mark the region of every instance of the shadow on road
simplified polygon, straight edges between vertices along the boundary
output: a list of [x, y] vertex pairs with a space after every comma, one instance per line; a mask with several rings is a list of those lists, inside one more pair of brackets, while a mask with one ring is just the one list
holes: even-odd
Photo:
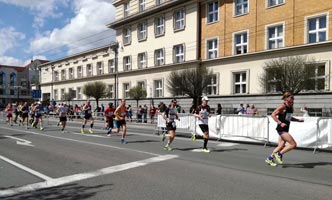
[[111, 190], [111, 186], [114, 184], [101, 185], [93, 186], [90, 187], [86, 186], [81, 186], [77, 184], [68, 184], [70, 185], [66, 185], [55, 187], [29, 192], [20, 194], [5, 198], [2, 199], [5, 200], [34, 200], [38, 199], [57, 200], [61, 199], [62, 200], [71, 200], [84, 199], [88, 199], [97, 194], [97, 192]]
[[127, 141], [127, 143], [146, 143], [157, 142], [161, 142], [158, 140], [136, 140], [134, 141]]
[[319, 166], [332, 165], [332, 162], [318, 162], [314, 163], [306, 163], [290, 164], [284, 164], [283, 163], [282, 168], [291, 168], [289, 167], [294, 168], [316, 168], [314, 167]]

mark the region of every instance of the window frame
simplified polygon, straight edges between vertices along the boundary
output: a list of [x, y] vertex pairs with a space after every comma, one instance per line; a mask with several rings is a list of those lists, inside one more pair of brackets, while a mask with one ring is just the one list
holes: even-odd
[[[219, 21], [220, 14], [219, 13], [219, 0], [214, 0], [216, 1], [211, 1], [206, 4], [206, 24], [211, 24]], [[213, 4], [213, 9], [217, 9], [216, 10], [210, 11], [209, 10], [210, 7], [208, 7], [212, 4]], [[212, 15], [213, 20], [211, 22], [210, 20], [210, 16]], [[217, 4], [217, 8], [214, 7], [215, 5], [216, 2]], [[217, 14], [216, 20], [215, 18], [215, 14]]]
[[[287, 2], [284, 2], [287, 0], [266, 0], [266, 7], [269, 8], [276, 7], [282, 5], [283, 5]], [[271, 2], [272, 1], [276, 1], [276, 3], [272, 5]]]
[[132, 40], [132, 35], [131, 28], [129, 27], [125, 27], [123, 30], [123, 45], [130, 45]]
[[[249, 70], [241, 70], [237, 71], [232, 71], [232, 81], [233, 93], [234, 95], [238, 95], [249, 94]], [[240, 75], [240, 79], [238, 83], [236, 80], [236, 75]], [[240, 90], [241, 91], [237, 92], [237, 86], [239, 86]], [[245, 73], [245, 77], [246, 75], [245, 81], [243, 81], [243, 76]], [[243, 88], [245, 88], [245, 91], [243, 91]]]
[[[329, 33], [329, 13], [321, 13], [319, 14], [308, 16], [305, 17], [305, 43], [307, 44], [311, 44], [328, 41]], [[317, 31], [317, 29], [315, 31], [309, 30], [309, 24], [310, 26], [309, 20], [316, 19], [316, 28], [317, 28], [317, 19], [319, 22], [319, 18], [322, 18], [320, 17], [325, 17], [325, 23], [326, 27], [325, 28], [320, 30], [319, 28]], [[314, 42], [310, 42], [310, 32], [316, 33], [316, 41]], [[319, 41], [319, 33], [324, 31], [325, 33], [325, 40], [323, 41]]]
[[[233, 33], [233, 55], [238, 55], [245, 54], [249, 52], [249, 30], [245, 30], [241, 31]], [[241, 43], [237, 43], [237, 36], [241, 36]], [[238, 47], [240, 47], [241, 53], [238, 53], [237, 51]], [[246, 42], [244, 42], [244, 34], [246, 34]], [[246, 48], [246, 49], [244, 48], [245, 46]], [[246, 51], [246, 52], [243, 51], [247, 50]]]
[[[206, 94], [209, 95], [218, 95], [218, 89], [219, 77], [217, 73], [213, 73], [215, 74], [212, 74], [211, 81], [207, 86], [206, 90]], [[212, 81], [215, 77], [215, 82], [213, 83]], [[213, 89], [215, 89], [215, 93], [212, 93]], [[210, 94], [209, 92], [209, 88], [211, 88], [210, 92], [211, 90]]]
[[124, 83], [123, 84], [123, 97], [126, 99], [130, 98], [129, 94], [130, 88], [130, 83], [128, 82]]
[[157, 79], [153, 81], [154, 92], [153, 96], [157, 98], [159, 97], [163, 97], [163, 80], [161, 79]]
[[83, 76], [83, 66], [81, 65], [82, 66], [77, 66], [77, 78], [82, 78]]
[[139, 0], [138, 3], [139, 12], [142, 12], [146, 10], [146, 1], [144, 0]]
[[[285, 30], [286, 30], [285, 26], [285, 22], [280, 22], [278, 23], [270, 24], [265, 26], [266, 38], [266, 44], [265, 48], [268, 50], [278, 49], [280, 48], [284, 48], [285, 46]], [[270, 29], [273, 28], [274, 28], [274, 32], [276, 36], [272, 38], [270, 38]], [[278, 29], [278, 28], [281, 27], [282, 29], [282, 36], [277, 35], [279, 34]], [[272, 48], [269, 46], [273, 43], [270, 42], [274, 42], [275, 47], [273, 48]], [[279, 46], [279, 40], [281, 40], [281, 46]]]
[[130, 2], [127, 2], [123, 4], [123, 15], [124, 17], [128, 17], [130, 14]]
[[96, 64], [97, 75], [103, 75], [104, 73], [104, 66], [102, 61], [98, 62]]
[[143, 41], [147, 40], [147, 33], [148, 35], [147, 31], [148, 31], [147, 23], [148, 22], [144, 21], [140, 23], [138, 23], [137, 28], [137, 35], [138, 41]]
[[[180, 31], [185, 29], [186, 22], [185, 18], [186, 20], [186, 13], [184, 8], [180, 8], [180, 9], [174, 11], [173, 16], [173, 29], [176, 33], [176, 31]], [[182, 15], [184, 16], [179, 16], [182, 18], [178, 18], [178, 12], [179, 14], [180, 15], [184, 14]], [[176, 26], [179, 25], [179, 27]]]
[[108, 62], [108, 67], [109, 73], [115, 73], [115, 67], [114, 63], [115, 65], [114, 59], [109, 59]]
[[68, 76], [70, 80], [74, 79], [74, 68], [72, 67], [68, 69]]
[[92, 77], [93, 75], [93, 67], [91, 63], [90, 63], [86, 65], [86, 76], [88, 77]]
[[132, 69], [132, 61], [131, 56], [124, 56], [123, 59], [123, 71], [131, 71]]
[[[212, 38], [206, 39], [206, 59], [215, 59], [219, 57], [219, 37], [214, 37], [216, 38]], [[213, 43], [213, 45], [214, 47], [211, 49], [210, 50], [209, 42], [211, 42], [212, 41], [216, 41], [216, 42], [216, 48], [214, 45], [215, 45], [215, 43]], [[210, 52], [211, 53], [212, 53], [211, 55], [215, 55], [215, 57], [214, 58], [210, 57]]]
[[[242, 4], [241, 2], [238, 3], [237, 1], [239, 0], [235, 0], [233, 3], [234, 9], [234, 16], [240, 16], [245, 15], [249, 13], [249, 0], [243, 0]], [[238, 6], [241, 6], [240, 11], [242, 12], [239, 12], [238, 8], [237, 10]], [[248, 7], [246, 8], [245, 9], [245, 4]], [[244, 2], [245, 1], [247, 2]]]
[[[138, 69], [142, 69], [147, 68], [147, 53], [145, 52], [141, 52], [143, 53], [139, 53], [137, 56]], [[141, 58], [143, 58], [144, 56], [144, 60], [141, 60]]]
[[[165, 49], [163, 48], [159, 48], [161, 49], [156, 49], [154, 53], [155, 61], [155, 66], [160, 66], [165, 65]], [[160, 56], [162, 52], [162, 56], [160, 58]], [[163, 62], [158, 62], [161, 61]]]
[[[163, 14], [162, 16], [156, 17], [155, 20], [155, 35], [156, 37], [163, 36], [165, 33], [165, 18]], [[162, 22], [162, 24], [159, 24], [159, 22]]]
[[[173, 48], [173, 63], [181, 63], [185, 62], [185, 45], [183, 44], [177, 44], [179, 45], [174, 45]], [[182, 49], [182, 52], [177, 52], [177, 50], [180, 50], [178, 49]], [[182, 58], [183, 59], [178, 59], [178, 58]]]

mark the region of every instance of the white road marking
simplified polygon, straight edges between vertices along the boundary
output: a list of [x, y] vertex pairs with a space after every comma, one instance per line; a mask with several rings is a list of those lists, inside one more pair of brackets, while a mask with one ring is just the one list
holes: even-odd
[[16, 140], [19, 140], [15, 142], [19, 145], [31, 146], [31, 147], [35, 146], [31, 144], [33, 142], [30, 141], [15, 137], [11, 136], [3, 136], [9, 138]]
[[176, 158], [179, 157], [176, 155], [163, 155], [165, 156], [160, 156], [147, 159], [133, 162], [114, 166], [101, 169], [96, 171], [72, 175], [58, 178], [49, 180], [42, 182], [31, 184], [24, 186], [16, 188], [5, 190], [0, 190], [0, 197], [6, 197], [15, 195], [24, 192], [31, 192], [36, 190], [48, 188], [66, 184], [79, 181], [96, 177], [110, 174], [134, 168], [139, 167], [158, 162], [160, 162]]
[[14, 161], [0, 155], [0, 159], [1, 159], [13, 165], [18, 168], [19, 168], [29, 173], [42, 179], [47, 181], [52, 180], [52, 178], [38, 172], [25, 166], [18, 163]]
[[234, 143], [220, 143], [222, 144], [218, 144], [217, 146], [222, 147], [230, 147], [235, 146], [240, 144]]

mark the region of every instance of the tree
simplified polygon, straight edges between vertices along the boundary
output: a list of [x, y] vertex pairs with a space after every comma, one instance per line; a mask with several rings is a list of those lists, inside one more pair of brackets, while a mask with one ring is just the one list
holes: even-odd
[[74, 97], [73, 98], [72, 93], [71, 95], [69, 91], [67, 94], [67, 92], [63, 94], [63, 99], [69, 102], [70, 104], [70, 102]]
[[132, 88], [129, 91], [129, 96], [134, 99], [135, 99], [137, 104], [137, 109], [138, 107], [138, 103], [140, 99], [146, 98], [147, 94], [146, 90], [145, 90], [140, 86], [136, 86]]
[[309, 88], [313, 83], [314, 71], [312, 65], [314, 64], [314, 60], [309, 58], [305, 56], [292, 56], [290, 57], [285, 57], [271, 60], [266, 62], [264, 68], [264, 72], [259, 78], [260, 83], [266, 93], [269, 92], [274, 91], [283, 93], [287, 91], [291, 92], [295, 95], [305, 89]]
[[105, 83], [100, 81], [95, 81], [97, 82], [89, 83], [85, 84], [83, 87], [83, 91], [82, 91], [84, 95], [85, 95], [89, 98], [91, 97], [95, 98], [97, 105], [98, 108], [99, 106], [99, 99], [102, 98], [106, 97], [107, 94], [106, 85]]
[[200, 101], [200, 98], [204, 92], [206, 92], [207, 87], [211, 82], [211, 78], [213, 74], [213, 70], [209, 70], [205, 67], [200, 66], [195, 69], [187, 69], [179, 71], [175, 71], [171, 72], [168, 78], [167, 85], [167, 87], [172, 95], [175, 96], [182, 95], [186, 95], [192, 98], [195, 106], [199, 105]]

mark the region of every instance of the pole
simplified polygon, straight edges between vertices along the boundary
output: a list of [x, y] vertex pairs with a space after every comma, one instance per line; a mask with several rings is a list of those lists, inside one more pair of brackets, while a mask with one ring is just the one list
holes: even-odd
[[115, 69], [114, 82], [114, 103], [115, 107], [117, 107], [118, 91], [118, 50], [119, 44], [117, 41], [113, 46], [113, 48], [112, 48], [115, 54], [115, 60], [114, 65]]
[[54, 98], [53, 92], [53, 88], [54, 74], [54, 67], [56, 66], [52, 65], [51, 67], [51, 71], [52, 75], [50, 76], [52, 76], [51, 89], [51, 102]]

